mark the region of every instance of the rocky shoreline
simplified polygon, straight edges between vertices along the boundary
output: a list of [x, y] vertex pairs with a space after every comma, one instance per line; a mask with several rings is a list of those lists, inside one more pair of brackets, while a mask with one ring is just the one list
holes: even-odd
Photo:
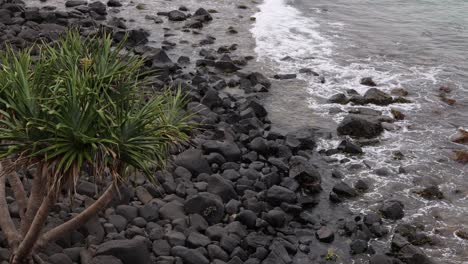
[[[128, 21], [115, 15], [125, 8], [146, 9], [144, 5], [111, 0], [107, 2], [70, 0], [58, 8], [45, 2], [36, 7], [28, 6], [17, 0], [0, 0], [0, 43], [23, 48], [42, 38], [48, 41], [54, 40], [70, 26], [80, 27], [83, 35], [94, 34], [103, 30], [113, 32], [116, 42], [128, 33], [128, 48], [147, 59], [147, 69], [158, 70], [153, 82], [157, 89], [169, 85], [182, 88], [191, 100], [186, 110], [195, 114], [192, 119], [201, 125], [194, 134], [191, 146], [174, 154], [173, 163], [164, 171], [158, 171], [155, 176], [161, 185], [153, 185], [140, 175], [131, 178], [130, 186], [124, 189], [109, 209], [77, 231], [67, 235], [56, 244], [48, 245], [42, 257], [52, 264], [73, 263], [99, 264], [110, 263], [137, 264], [156, 263], [160, 264], [257, 263], [370, 263], [374, 264], [399, 263], [419, 264], [433, 263], [418, 246], [431, 240], [415, 226], [401, 224], [391, 231], [385, 224], [402, 219], [405, 207], [400, 201], [386, 200], [378, 211], [364, 214], [353, 214], [340, 202], [357, 197], [370, 187], [365, 181], [358, 181], [351, 186], [342, 181], [344, 171], [329, 165], [332, 153], [360, 154], [360, 148], [347, 139], [336, 149], [317, 152], [316, 139], [331, 135], [307, 127], [286, 133], [272, 125], [262, 101], [271, 87], [273, 78], [252, 67], [254, 56], [251, 50], [240, 43], [226, 43], [210, 30], [222, 21], [223, 12], [244, 12], [229, 23], [242, 23], [224, 28], [223, 33], [234, 39], [250, 26], [256, 3], [235, 2], [224, 6], [223, 10], [196, 5], [184, 6], [182, 1], [170, 1], [179, 8], [158, 11], [156, 16], [145, 16], [145, 20], [150, 21], [163, 32], [163, 38], [156, 41], [149, 30], [127, 27]], [[391, 121], [364, 109], [349, 116], [338, 128], [339, 134], [372, 138], [383, 131], [382, 121]], [[69, 200], [64, 199], [49, 217], [48, 226], [52, 227], [68, 219], [91, 203], [97, 189], [90, 178], [79, 183], [71, 211]], [[363, 103], [397, 100], [373, 90], [364, 96], [354, 94], [338, 96], [332, 100], [355, 100]], [[0, 260], [6, 264], [10, 254], [2, 238]], [[18, 215], [17, 205], [9, 196], [11, 215]], [[188, 34], [193, 42], [166, 38]], [[28, 182], [28, 173], [23, 173], [23, 181]], [[179, 45], [191, 47], [181, 51]], [[390, 246], [380, 242], [391, 240]]]

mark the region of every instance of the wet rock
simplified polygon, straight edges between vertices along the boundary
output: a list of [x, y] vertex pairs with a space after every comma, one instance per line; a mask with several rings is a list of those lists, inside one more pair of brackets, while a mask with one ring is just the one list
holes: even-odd
[[91, 11], [93, 11], [100, 15], [104, 15], [103, 16], [107, 15], [107, 8], [105, 4], [99, 1], [94, 1], [96, 2], [93, 2], [88, 5]]
[[69, 8], [78, 6], [83, 5], [87, 5], [87, 1], [85, 0], [69, 0], [65, 2], [65, 6]]
[[218, 223], [223, 219], [224, 215], [224, 207], [221, 201], [222, 201], [220, 197], [210, 193], [201, 193], [194, 196], [187, 201], [184, 206], [185, 212], [191, 214], [198, 214], [204, 217], [209, 223], [213, 224]]
[[274, 78], [276, 79], [283, 80], [294, 79], [298, 76], [295, 74], [278, 74], [274, 75]]
[[355, 137], [373, 138], [379, 135], [383, 132], [383, 128], [380, 122], [373, 119], [367, 118], [362, 115], [347, 115], [344, 119], [338, 126], [337, 130], [340, 135], [347, 135]]
[[391, 111], [391, 113], [396, 120], [403, 120], [405, 119], [405, 115], [400, 111], [392, 108]]
[[434, 185], [435, 186], [426, 187], [425, 189], [415, 192], [418, 194], [422, 197], [429, 200], [437, 200], [444, 199], [444, 194], [440, 191], [439, 187]]
[[377, 105], [388, 105], [392, 103], [393, 103], [393, 99], [391, 96], [384, 92], [380, 90], [375, 88], [370, 88], [372, 89], [367, 90], [365, 94], [364, 95], [364, 99], [365, 99], [367, 103], [369, 103]]
[[432, 260], [428, 258], [426, 254], [419, 248], [413, 245], [409, 244], [408, 244], [398, 251], [397, 258], [408, 264], [436, 264]]
[[362, 154], [363, 152], [361, 147], [348, 140], [343, 140], [339, 145], [337, 148], [339, 150], [346, 153], [353, 154]]
[[390, 91], [390, 92], [392, 95], [404, 97], [404, 96], [408, 96], [409, 94], [410, 93], [406, 90], [402, 88], [395, 88]]
[[108, 255], [113, 256], [121, 260], [123, 264], [145, 264], [150, 263], [150, 258], [149, 253], [146, 246], [142, 240], [132, 239], [134, 240], [114, 240], [106, 242], [98, 246], [96, 252], [96, 256], [103, 255]]
[[358, 190], [359, 191], [364, 192], [368, 190], [369, 189], [369, 185], [366, 181], [359, 179], [361, 180], [359, 180], [354, 184], [354, 188]]
[[108, 6], [111, 7], [121, 7], [122, 5], [119, 0], [109, 0], [107, 3]]
[[276, 185], [269, 188], [266, 192], [266, 198], [265, 196], [266, 201], [274, 205], [279, 205], [283, 202], [290, 203], [294, 203], [296, 200], [296, 194], [292, 191], [286, 188], [281, 186]]
[[213, 18], [210, 13], [203, 8], [199, 8], [194, 14], [193, 16], [198, 20], [204, 22], [208, 22], [213, 20]]
[[319, 241], [326, 243], [331, 243], [334, 239], [334, 232], [329, 228], [325, 226], [323, 226], [316, 232], [316, 236]]
[[309, 68], [303, 68], [299, 70], [299, 73], [312, 75], [315, 76], [319, 76], [319, 74], [311, 69]]
[[461, 230], [457, 230], [455, 233], [456, 236], [462, 239], [467, 240], [468, 240], [468, 231]]
[[340, 196], [349, 198], [356, 197], [358, 194], [355, 189], [354, 189], [344, 182], [342, 181], [338, 183], [333, 187], [333, 191]]
[[358, 239], [353, 241], [352, 241], [350, 245], [350, 251], [352, 255], [361, 254], [366, 252], [368, 248], [368, 242], [364, 240]]
[[349, 101], [349, 100], [345, 94], [339, 93], [330, 97], [327, 101], [329, 103], [333, 103], [342, 104], [344, 105], [348, 103]]
[[178, 10], [172, 10], [174, 11], [170, 11], [167, 15], [169, 20], [172, 21], [183, 21], [187, 19], [187, 18], [186, 14]]
[[223, 58], [215, 62], [215, 68], [224, 72], [228, 73], [232, 73], [237, 71], [241, 69], [240, 68], [236, 66], [234, 62], [227, 57], [223, 57]]
[[377, 85], [373, 80], [371, 77], [364, 77], [366, 78], [362, 78], [360, 81], [360, 84], [367, 86], [377, 86]]
[[404, 214], [403, 210], [404, 206], [402, 202], [394, 200], [389, 200], [391, 201], [385, 201], [380, 209], [384, 217], [389, 219], [396, 220], [403, 218]]
[[201, 173], [206, 173], [210, 174], [211, 172], [211, 168], [203, 154], [200, 150], [194, 149], [189, 149], [178, 155], [175, 160], [175, 164], [179, 166], [181, 166], [189, 170], [192, 174], [197, 175]]

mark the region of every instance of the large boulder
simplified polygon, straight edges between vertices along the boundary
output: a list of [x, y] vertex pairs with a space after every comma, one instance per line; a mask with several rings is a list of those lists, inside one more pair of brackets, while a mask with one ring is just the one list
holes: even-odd
[[177, 156], [175, 160], [175, 164], [179, 166], [183, 167], [189, 170], [192, 174], [197, 175], [201, 173], [206, 173], [211, 174], [211, 168], [207, 160], [203, 155], [202, 151], [197, 149], [188, 149], [182, 153]]
[[150, 256], [146, 244], [141, 240], [134, 239], [132, 240], [114, 240], [106, 242], [98, 246], [96, 252], [96, 256], [103, 255], [109, 255], [117, 258], [121, 260], [123, 264], [146, 264], [151, 263]]
[[383, 132], [383, 128], [380, 122], [374, 118], [361, 115], [347, 115], [344, 119], [339, 125], [337, 129], [338, 134], [343, 135], [347, 135], [355, 137], [373, 138], [379, 135]]
[[185, 212], [188, 214], [198, 214], [202, 216], [211, 224], [219, 223], [224, 217], [224, 207], [222, 201], [220, 197], [211, 193], [200, 193], [188, 199], [184, 206]]

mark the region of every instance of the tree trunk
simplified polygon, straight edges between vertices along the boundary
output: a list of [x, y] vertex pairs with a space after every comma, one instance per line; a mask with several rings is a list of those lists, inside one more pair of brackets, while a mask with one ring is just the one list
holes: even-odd
[[112, 200], [117, 189], [116, 185], [112, 183], [112, 185], [108, 187], [106, 191], [90, 206], [73, 218], [66, 222], [58, 226], [47, 232], [43, 235], [38, 243], [38, 248], [42, 248], [49, 243], [53, 242], [65, 235], [69, 234], [83, 225], [107, 206]]
[[19, 264], [23, 261], [31, 256], [34, 247], [40, 235], [42, 229], [48, 217], [51, 206], [55, 203], [55, 193], [50, 191], [41, 204], [33, 221], [26, 235], [23, 240], [20, 244], [18, 248], [13, 257], [12, 264]]
[[48, 164], [46, 163], [39, 163], [36, 174], [34, 176], [31, 191], [26, 211], [24, 216], [21, 221], [21, 235], [24, 237], [28, 231], [44, 198], [45, 186], [46, 181], [45, 180], [46, 174], [47, 176]]
[[9, 246], [13, 249], [15, 249], [20, 241], [20, 237], [13, 222], [11, 217], [6, 199], [5, 186], [5, 176], [0, 177], [0, 226], [7, 239]]
[[8, 179], [11, 186], [13, 190], [18, 206], [20, 217], [22, 220], [24, 217], [28, 202], [26, 192], [25, 192], [23, 184], [19, 176], [16, 172], [12, 172], [14, 173], [9, 174]]

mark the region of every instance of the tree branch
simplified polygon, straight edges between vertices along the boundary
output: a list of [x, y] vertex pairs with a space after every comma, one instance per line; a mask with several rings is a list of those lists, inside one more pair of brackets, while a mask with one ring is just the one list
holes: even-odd
[[24, 237], [28, 231], [44, 198], [45, 185], [46, 181], [45, 180], [45, 176], [47, 175], [48, 165], [47, 163], [40, 163], [34, 176], [30, 195], [26, 211], [24, 216], [21, 220], [21, 227], [20, 225], [21, 235]]
[[35, 245], [40, 235], [40, 233], [48, 217], [51, 206], [54, 204], [55, 198], [55, 193], [50, 191], [41, 204], [27, 233], [14, 255], [12, 263], [15, 264], [20, 264], [22, 260], [23, 260], [30, 256]]
[[26, 193], [22, 182], [18, 174], [19, 173], [14, 172], [8, 175], [8, 180], [13, 190], [18, 205], [20, 217], [21, 219], [24, 218], [28, 202]]
[[10, 214], [8, 206], [6, 199], [5, 184], [5, 176], [0, 177], [0, 226], [6, 237], [9, 244], [12, 249], [16, 248], [20, 240], [19, 232], [17, 231]]
[[107, 189], [93, 204], [77, 215], [73, 218], [47, 232], [43, 235], [38, 243], [38, 248], [42, 248], [49, 243], [53, 242], [65, 235], [70, 233], [83, 225], [102, 210], [110, 203], [116, 192], [117, 188], [115, 184], [113, 184], [107, 188]]

